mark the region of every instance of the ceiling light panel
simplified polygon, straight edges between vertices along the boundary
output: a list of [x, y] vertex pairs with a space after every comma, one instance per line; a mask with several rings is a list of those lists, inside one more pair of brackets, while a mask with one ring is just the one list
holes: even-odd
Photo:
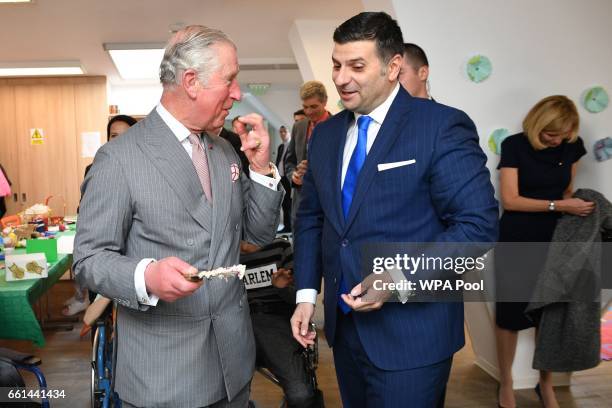
[[108, 52], [120, 75], [124, 79], [159, 79], [159, 68], [164, 52], [163, 45], [157, 44], [104, 44], [104, 47]]
[[85, 73], [81, 66], [80, 62], [76, 61], [51, 61], [47, 62], [43, 61], [39, 61], [35, 62], [22, 62], [0, 63], [0, 76], [6, 77], [11, 76], [46, 76], [69, 75], [82, 75]]

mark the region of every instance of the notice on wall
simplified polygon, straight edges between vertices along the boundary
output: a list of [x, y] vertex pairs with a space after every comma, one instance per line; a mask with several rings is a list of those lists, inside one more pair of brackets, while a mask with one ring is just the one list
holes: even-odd
[[30, 130], [30, 142], [32, 146], [37, 145], [43, 145], [44, 143], [44, 132], [42, 128], [33, 128], [31, 129]]
[[98, 150], [101, 146], [100, 137], [100, 132], [81, 132], [82, 158], [93, 158]]

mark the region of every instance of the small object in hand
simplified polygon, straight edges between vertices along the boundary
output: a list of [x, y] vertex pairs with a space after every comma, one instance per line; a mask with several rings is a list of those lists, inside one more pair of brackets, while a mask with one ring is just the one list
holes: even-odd
[[227, 279], [232, 277], [236, 277], [239, 279], [243, 279], [246, 269], [245, 265], [240, 264], [229, 267], [223, 267], [217, 268], [211, 271], [201, 271], [194, 275], [186, 276], [187, 279], [193, 282], [197, 282], [203, 280], [204, 278], [211, 279], [216, 277], [223, 278]]

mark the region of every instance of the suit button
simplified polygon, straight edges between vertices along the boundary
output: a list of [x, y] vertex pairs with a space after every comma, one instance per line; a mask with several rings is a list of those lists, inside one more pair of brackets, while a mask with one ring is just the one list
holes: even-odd
[[337, 282], [337, 278], [334, 277], [333, 281], [335, 285]]
[[187, 241], [187, 245], [189, 246], [193, 246], [194, 244], [194, 240], [192, 239], [188, 239]]
[[238, 231], [239, 230], [239, 226], [237, 223], [235, 226], [235, 231]]
[[343, 241], [342, 239], [341, 246], [343, 247], [347, 247], [349, 243], [350, 242], [346, 239], [344, 239]]

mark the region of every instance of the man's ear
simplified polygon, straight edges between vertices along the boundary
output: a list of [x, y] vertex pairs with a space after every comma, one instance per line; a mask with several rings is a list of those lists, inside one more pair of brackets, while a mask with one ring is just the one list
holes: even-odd
[[429, 73], [429, 67], [426, 65], [423, 66], [419, 68], [417, 73], [418, 77], [421, 81], [425, 81], [428, 79]]
[[387, 65], [387, 74], [388, 80], [392, 82], [397, 80], [400, 72], [403, 60], [403, 56], [400, 54], [395, 54], [391, 59]]
[[195, 70], [191, 69], [186, 69], [188, 70], [183, 71], [181, 78], [181, 84], [183, 88], [187, 94], [190, 98], [195, 99], [197, 95], [197, 92], [200, 86], [200, 83], [198, 78], [198, 74]]

